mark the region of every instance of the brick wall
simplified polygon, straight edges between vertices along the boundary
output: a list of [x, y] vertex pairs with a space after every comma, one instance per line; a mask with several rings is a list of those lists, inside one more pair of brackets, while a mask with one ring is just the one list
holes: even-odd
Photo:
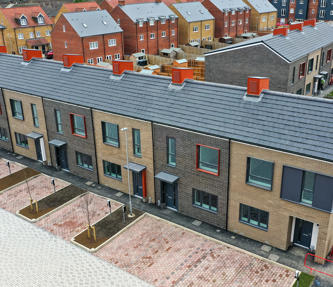
[[204, 0], [202, 3], [210, 13], [214, 16], [215, 20], [215, 37], [218, 38], [224, 37], [225, 33], [226, 34], [224, 26], [224, 22], [227, 21], [229, 22], [228, 16], [225, 15], [225, 13], [223, 13], [214, 5], [208, 0]]
[[[181, 213], [222, 228], [226, 228], [227, 197], [228, 177], [229, 144], [227, 140], [175, 128], [155, 124], [153, 125], [154, 143], [154, 154], [155, 174], [163, 171], [179, 177], [178, 184], [178, 211]], [[216, 176], [196, 170], [196, 144], [202, 144], [220, 149], [220, 175]], [[218, 212], [215, 213], [193, 206], [192, 201], [192, 189], [194, 188], [218, 196]], [[167, 137], [174, 137], [176, 140], [176, 167], [172, 167], [167, 164]], [[160, 180], [155, 179], [156, 200], [161, 200], [161, 189]]]
[[4, 140], [0, 139], [0, 147], [12, 152], [13, 151], [12, 146], [12, 142], [9, 128], [7, 116], [7, 111], [3, 96], [2, 89], [0, 89], [0, 127], [5, 129], [7, 133], [8, 139], [9, 140]]

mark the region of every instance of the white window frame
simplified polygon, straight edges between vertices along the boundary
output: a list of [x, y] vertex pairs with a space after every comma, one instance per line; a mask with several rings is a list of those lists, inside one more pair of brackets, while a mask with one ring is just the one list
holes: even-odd
[[24, 34], [22, 33], [18, 33], [17, 38], [21, 40], [22, 39], [24, 39]]
[[210, 24], [205, 24], [205, 28], [206, 32], [208, 30], [210, 30]]
[[98, 41], [93, 41], [95, 42], [89, 42], [89, 48], [90, 50], [94, 50], [98, 49]]
[[63, 32], [66, 32], [66, 27], [67, 26], [63, 25]]
[[121, 59], [120, 58], [120, 54], [118, 53], [114, 55], [114, 59], [117, 60]]
[[150, 39], [155, 39], [155, 33], [150, 33]]
[[20, 25], [23, 26], [27, 26], [28, 24], [27, 19], [23, 14], [20, 18]]
[[64, 47], [67, 48], [68, 48], [68, 46], [67, 41], [64, 41]]
[[39, 14], [37, 18], [38, 25], [39, 24], [45, 24], [45, 20], [43, 15], [41, 14]]
[[155, 22], [155, 20], [153, 19], [149, 19], [149, 24], [150, 26], [154, 26]]
[[106, 55], [106, 60], [108, 60], [112, 61], [112, 55]]
[[175, 36], [175, 30], [173, 28], [171, 31], [171, 35], [174, 36]]
[[139, 40], [142, 41], [144, 41], [144, 34], [140, 34], [139, 36]]
[[109, 39], [108, 41], [108, 45], [109, 47], [114, 46], [116, 46], [117, 42], [116, 44], [116, 39]]
[[36, 38], [40, 38], [41, 36], [41, 35], [40, 31], [36, 31]]
[[197, 26], [193, 26], [193, 32], [199, 32], [199, 27]]
[[103, 57], [99, 56], [101, 57], [96, 57], [96, 63], [99, 64], [97, 63], [103, 62]]
[[35, 37], [34, 32], [29, 32], [29, 35], [30, 39], [36, 38]]
[[161, 37], [166, 37], [166, 31], [162, 31], [161, 33]]
[[88, 64], [94, 64], [94, 62], [93, 58], [91, 58], [87, 60]]
[[45, 36], [50, 36], [51, 35], [50, 30], [46, 30], [45, 34], [47, 35]]

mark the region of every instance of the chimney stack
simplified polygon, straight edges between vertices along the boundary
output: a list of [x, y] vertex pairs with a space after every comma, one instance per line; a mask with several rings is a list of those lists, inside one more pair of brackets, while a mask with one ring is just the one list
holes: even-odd
[[7, 53], [7, 49], [6, 46], [0, 46], [0, 53]]
[[279, 35], [288, 36], [288, 27], [281, 27], [283, 28], [278, 28], [274, 29], [273, 34], [274, 36]]
[[71, 68], [75, 63], [79, 64], [83, 64], [84, 60], [83, 61], [83, 56], [78, 54], [64, 54], [63, 57], [63, 63], [65, 68]]
[[315, 27], [316, 25], [316, 19], [310, 19], [308, 20], [304, 20], [303, 26], [311, 26]]
[[112, 62], [113, 70], [113, 74], [116, 75], [122, 75], [124, 71], [132, 71], [134, 70], [133, 63], [132, 61], [122, 60], [115, 60]]
[[118, 5], [123, 6], [125, 5], [125, 0], [118, 0]]
[[42, 52], [41, 50], [29, 49], [23, 49], [23, 60], [26, 62], [30, 62], [32, 58], [42, 58]]
[[294, 24], [290, 24], [289, 29], [291, 31], [296, 30], [303, 31], [303, 23], [296, 23]]
[[265, 77], [250, 77], [248, 78], [247, 89], [247, 95], [259, 97], [263, 90], [268, 90], [269, 88], [269, 78]]
[[172, 84], [176, 84], [181, 85], [185, 80], [186, 79], [193, 79], [193, 69], [189, 68], [178, 67], [174, 67], [173, 69], [172, 67]]

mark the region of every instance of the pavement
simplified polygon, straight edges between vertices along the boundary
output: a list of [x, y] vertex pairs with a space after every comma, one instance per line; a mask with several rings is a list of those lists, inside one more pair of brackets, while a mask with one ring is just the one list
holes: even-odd
[[63, 240], [4, 210], [0, 209], [0, 251], [0, 287], [16, 287], [20, 286], [33, 287], [56, 287], [60, 286], [65, 287], [71, 287], [78, 286], [83, 287], [100, 286], [125, 287], [129, 286], [134, 287], [149, 287], [150, 285], [122, 270], [86, 252], [80, 248]]
[[[242, 249], [265, 258], [273, 258], [279, 263], [301, 271], [309, 273], [308, 269], [304, 267], [304, 259], [306, 252], [305, 250], [295, 247], [285, 251], [273, 247], [270, 249], [264, 248], [262, 243], [228, 231], [218, 229], [215, 227], [204, 222], [198, 226], [192, 224], [193, 218], [183, 215], [168, 209], [160, 209], [155, 205], [142, 202], [140, 199], [132, 197], [132, 203], [134, 208], [144, 211], [161, 218], [185, 227], [192, 230]], [[88, 180], [64, 171], [58, 171], [54, 168], [42, 165], [41, 163], [24, 157], [19, 157], [0, 148], [0, 157], [15, 161], [39, 171], [45, 174], [56, 177], [97, 194], [104, 196], [124, 204], [128, 204], [128, 197], [124, 195], [120, 197], [116, 195], [120, 192], [102, 185], [96, 184], [85, 185]], [[321, 274], [314, 271], [313, 274], [317, 277], [314, 286], [329, 287], [333, 287], [333, 278]]]

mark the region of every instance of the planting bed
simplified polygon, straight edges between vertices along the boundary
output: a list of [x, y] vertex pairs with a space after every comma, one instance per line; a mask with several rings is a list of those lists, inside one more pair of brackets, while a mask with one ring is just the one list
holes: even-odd
[[30, 168], [24, 168], [12, 174], [0, 179], [0, 191], [4, 190], [21, 182], [25, 180], [40, 174], [39, 172], [34, 170]]
[[30, 205], [20, 210], [19, 213], [24, 216], [30, 219], [37, 219], [42, 216], [48, 213], [64, 204], [69, 201], [87, 192], [87, 191], [72, 185], [70, 185], [38, 201], [38, 214], [34, 208], [32, 210]]
[[[0, 159], [0, 179], [5, 177], [9, 175], [10, 175], [9, 172], [7, 165], [7, 160]], [[26, 167], [24, 166], [10, 161], [11, 174], [12, 174]]]
[[93, 237], [88, 238], [88, 233], [87, 229], [80, 234], [75, 237], [74, 241], [90, 249], [95, 249], [127, 226], [132, 223], [140, 217], [144, 212], [134, 209], [133, 208], [134, 217], [128, 217], [129, 211], [125, 216], [125, 222], [123, 222], [123, 215], [122, 208], [119, 208], [110, 215], [107, 216], [98, 222], [94, 225], [96, 229], [96, 243]]

